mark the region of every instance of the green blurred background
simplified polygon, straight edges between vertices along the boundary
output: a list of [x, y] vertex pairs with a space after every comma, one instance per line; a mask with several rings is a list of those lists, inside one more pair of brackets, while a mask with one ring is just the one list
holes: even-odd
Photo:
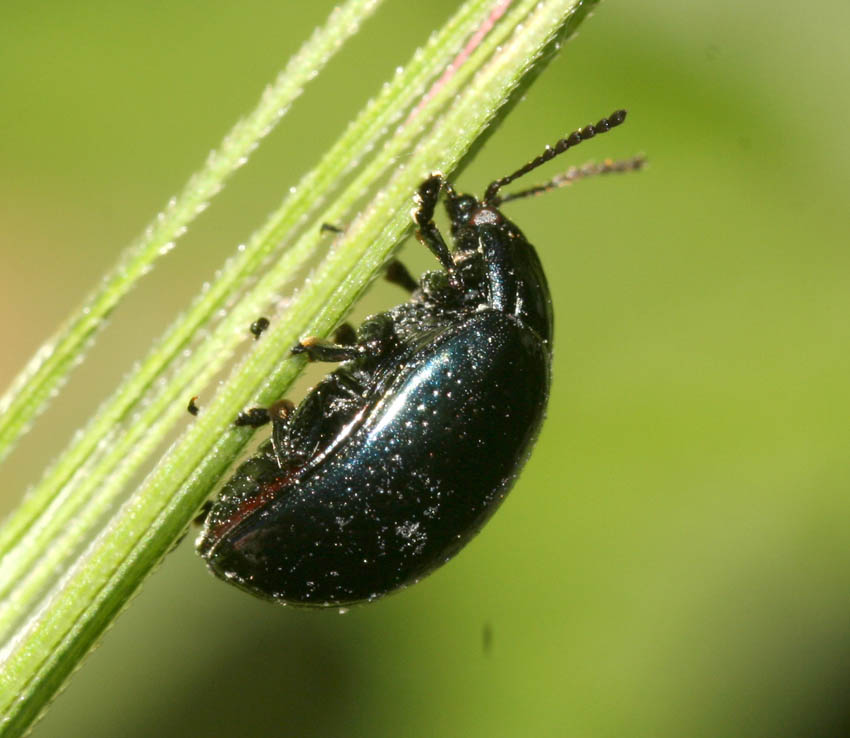
[[[412, 590], [346, 614], [292, 611], [254, 600], [210, 577], [186, 540], [161, 566], [35, 729], [36, 738], [182, 736], [837, 736], [850, 734], [850, 464], [848, 460], [850, 264], [848, 241], [850, 62], [846, 34], [850, 13], [846, 2], [609, 2], [601, 5], [463, 174], [459, 185], [477, 191], [568, 130], [626, 106], [628, 125], [575, 153], [570, 163], [645, 151], [652, 166], [641, 174], [596, 181], [511, 206], [512, 215], [540, 250], [554, 293], [557, 322], [555, 377], [547, 424], [526, 470], [500, 513], [456, 560]], [[7, 0], [0, 7], [0, 288], [3, 387], [199, 163], [331, 8], [330, 2], [66, 2]], [[272, 206], [366, 99], [455, 8], [454, 1], [388, 2], [309, 90], [213, 208], [119, 310], [87, 362], [2, 471], [0, 510], [7, 511], [109, 386]], [[400, 301], [398, 288], [377, 283], [357, 315]], [[402, 255], [416, 272], [431, 265], [428, 255], [412, 241]]]

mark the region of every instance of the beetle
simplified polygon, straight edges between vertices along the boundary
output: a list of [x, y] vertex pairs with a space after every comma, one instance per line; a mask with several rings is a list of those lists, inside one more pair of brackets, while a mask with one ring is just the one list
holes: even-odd
[[[453, 557], [481, 528], [504, 499], [529, 454], [544, 419], [550, 383], [554, 315], [545, 274], [534, 247], [498, 207], [503, 201], [551, 189], [591, 174], [640, 168], [641, 158], [574, 169], [547, 184], [502, 198], [499, 189], [581, 142], [623, 123], [626, 111], [618, 111], [595, 124], [573, 132], [514, 173], [490, 183], [482, 199], [459, 193], [437, 173], [418, 186], [414, 216], [417, 238], [434, 254], [443, 269], [426, 272], [417, 284], [397, 261], [387, 272], [392, 281], [415, 289], [406, 303], [366, 319], [356, 332], [344, 325], [333, 344], [309, 337], [292, 348], [312, 360], [343, 363], [315, 386], [297, 407], [286, 400], [239, 415], [237, 424], [257, 426], [271, 421], [272, 436], [236, 469], [207, 516], [196, 547], [214, 574], [253, 594], [285, 604], [313, 606], [343, 606], [375, 599], [414, 583]], [[442, 192], [455, 246], [451, 251], [432, 218]]]

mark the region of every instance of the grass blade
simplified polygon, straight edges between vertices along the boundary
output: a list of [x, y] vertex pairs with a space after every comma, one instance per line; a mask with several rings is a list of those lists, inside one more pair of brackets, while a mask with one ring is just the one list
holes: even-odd
[[[274, 83], [265, 90], [257, 107], [227, 134], [216, 151], [211, 152], [201, 170], [191, 177], [180, 194], [169, 201], [166, 207], [125, 251], [115, 266], [72, 318], [39, 349], [0, 399], [0, 462], [4, 459], [63, 383], [71, 370], [82, 358], [90, 341], [109, 314], [159, 256], [169, 251], [191, 222], [220, 190], [227, 179], [244, 163], [260, 141], [279, 120], [307, 82], [312, 79], [348, 37], [356, 31], [359, 23], [375, 9], [381, 0], [350, 0], [334, 10], [325, 26], [317, 30], [309, 41], [300, 49]], [[3, 536], [14, 536], [16, 526], [9, 526]], [[0, 553], [8, 540], [0, 537]]]

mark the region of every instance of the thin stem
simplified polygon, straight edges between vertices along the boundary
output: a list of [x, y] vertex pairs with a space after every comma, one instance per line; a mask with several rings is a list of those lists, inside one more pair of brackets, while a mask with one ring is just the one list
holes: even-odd
[[[191, 177], [178, 197], [171, 199], [166, 207], [124, 253], [116, 265], [70, 321], [42, 346], [0, 400], [0, 462], [4, 458], [38, 413], [47, 406], [50, 395], [62, 385], [73, 366], [81, 360], [92, 336], [103, 324], [105, 318], [143, 275], [149, 271], [153, 260], [170, 249], [189, 224], [221, 189], [226, 180], [239, 168], [300, 94], [305, 83], [314, 77], [343, 42], [356, 31], [361, 21], [376, 8], [380, 0], [351, 0], [334, 10], [325, 26], [317, 30], [263, 94], [257, 107], [225, 136], [218, 150], [210, 153], [203, 168]], [[95, 433], [90, 427], [52, 470], [53, 478], [63, 480], [85, 459], [104, 432], [123, 417], [132, 403], [158, 372], [158, 367], [147, 364], [129, 376], [124, 385], [130, 401], [103, 404], [95, 423], [102, 429]], [[55, 494], [55, 480], [28, 496], [0, 530], [0, 558], [46, 508]], [[160, 350], [162, 356], [173, 355], [182, 349], [199, 324], [215, 310], [221, 295], [210, 295], [209, 299], [195, 304], [185, 322], [180, 320], [172, 333], [164, 338]]]
[[[225, 136], [218, 149], [211, 152], [201, 170], [191, 177], [179, 195], [170, 199], [165, 208], [124, 252], [115, 266], [72, 318], [40, 348], [0, 399], [0, 462], [4, 459], [64, 382], [73, 367], [80, 362], [92, 337], [103, 326], [106, 317], [159, 257], [171, 250], [190, 222], [205, 209], [210, 199], [219, 192], [225, 182], [247, 159], [262, 139], [276, 124], [303, 89], [348, 38], [358, 29], [359, 23], [375, 10], [381, 0], [348, 0], [333, 11], [326, 25], [316, 30], [312, 37], [291, 60], [272, 85], [265, 90], [257, 107]], [[6, 528], [4, 535], [14, 540], [18, 531], [14, 525]], [[10, 539], [4, 537], [0, 542], [0, 553]]]

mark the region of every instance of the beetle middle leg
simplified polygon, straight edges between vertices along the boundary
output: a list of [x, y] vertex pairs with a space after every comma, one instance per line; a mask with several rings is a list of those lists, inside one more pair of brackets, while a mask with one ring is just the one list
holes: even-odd
[[411, 274], [404, 264], [395, 259], [387, 265], [384, 276], [387, 281], [401, 287], [409, 292], [413, 292], [419, 287], [419, 283]]
[[255, 428], [272, 422], [272, 445], [279, 464], [282, 459], [289, 427], [289, 419], [295, 407], [291, 401], [283, 399], [265, 408], [257, 407], [241, 413], [233, 423], [238, 426], [250, 426]]
[[[206, 500], [202, 505], [192, 522], [195, 526], [202, 526], [205, 522], [213, 505], [212, 500]], [[183, 536], [179, 539], [182, 540]]]
[[309, 361], [337, 362], [348, 360], [361, 355], [361, 351], [358, 345], [357, 333], [351, 324], [346, 322], [340, 325], [334, 332], [332, 341], [328, 342], [318, 337], [312, 336], [304, 339], [294, 346], [291, 350], [293, 354], [307, 353]]
[[248, 426], [256, 428], [263, 426], [270, 422], [274, 425], [285, 422], [295, 407], [291, 401], [284, 399], [270, 405], [268, 408], [258, 407], [252, 408], [239, 414], [233, 424], [239, 426]]
[[238, 426], [248, 426], [256, 428], [263, 426], [271, 421], [271, 417], [268, 408], [256, 407], [240, 413], [233, 423]]
[[[307, 337], [294, 346], [291, 350], [293, 354], [307, 354], [310, 361], [338, 362], [361, 358], [374, 358], [382, 355], [396, 343], [392, 318], [386, 312], [368, 317], [356, 332], [351, 343], [329, 343], [318, 337]], [[343, 327], [342, 325], [335, 335], [338, 341]]]
[[345, 322], [336, 329], [333, 335], [333, 343], [349, 346], [357, 343], [357, 337], [356, 330], [350, 323]]
[[317, 336], [311, 336], [303, 339], [291, 349], [291, 353], [296, 355], [305, 353], [310, 361], [331, 362], [341, 362], [357, 358], [362, 354], [357, 344], [350, 345], [327, 342]]

